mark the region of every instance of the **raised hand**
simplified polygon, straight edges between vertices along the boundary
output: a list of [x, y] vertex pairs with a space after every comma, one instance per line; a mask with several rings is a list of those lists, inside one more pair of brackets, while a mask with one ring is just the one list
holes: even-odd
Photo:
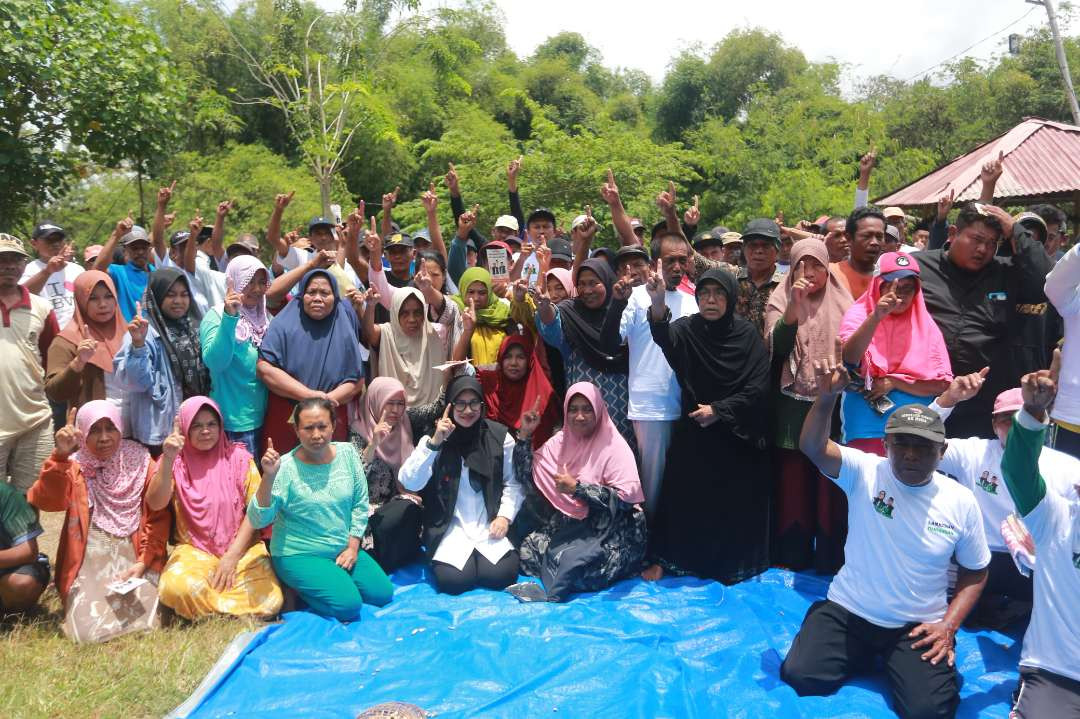
[[375, 216], [370, 217], [370, 224], [365, 234], [364, 243], [369, 252], [369, 263], [378, 263], [380, 267], [383, 250], [382, 239], [376, 228]]
[[607, 180], [601, 187], [600, 193], [605, 202], [610, 206], [616, 207], [621, 205], [621, 197], [617, 186], [615, 180], [612, 169], [607, 169]]
[[793, 271], [793, 282], [789, 289], [789, 304], [794, 304], [798, 307], [802, 308], [807, 302], [811, 286], [811, 282], [804, 276], [804, 264], [805, 260], [800, 260]]
[[874, 316], [879, 320], [884, 318], [903, 304], [903, 300], [893, 291], [891, 290], [881, 296], [874, 309]]
[[693, 197], [694, 201], [693, 205], [684, 213], [684, 223], [689, 227], [697, 227], [700, 221], [700, 217], [699, 196], [695, 194]]
[[1061, 350], [1055, 348], [1050, 370], [1040, 370], [1024, 375], [1021, 381], [1021, 387], [1024, 406], [1037, 419], [1043, 419], [1045, 413], [1052, 405], [1057, 393], [1061, 362]]
[[230, 211], [235, 205], [235, 200], [228, 200], [218, 203], [216, 210], [216, 217], [223, 218], [227, 216]]
[[172, 432], [166, 437], [162, 445], [162, 455], [170, 461], [174, 460], [183, 449], [185, 443], [185, 439], [178, 415], [174, 420]]
[[456, 196], [460, 196], [459, 176], [453, 163], [449, 163], [449, 169], [445, 176], [445, 181], [451, 195]]
[[710, 426], [718, 421], [718, 417], [715, 413], [711, 405], [699, 403], [696, 409], [687, 414], [689, 417], [694, 420], [703, 428]]
[[1003, 173], [1003, 151], [1000, 151], [996, 159], [992, 159], [983, 164], [980, 173], [980, 180], [984, 185], [994, 183], [994, 185]]
[[351, 289], [346, 292], [346, 297], [352, 305], [356, 314], [359, 316], [363, 316], [365, 309], [365, 293], [357, 289]]
[[429, 215], [433, 214], [437, 211], [438, 199], [435, 189], [435, 183], [430, 183], [427, 191], [422, 194], [421, 201], [425, 209]]
[[937, 213], [936, 218], [939, 222], [944, 221], [951, 210], [955, 200], [955, 189], [950, 189], [948, 196], [942, 195], [937, 202]]
[[536, 249], [536, 253], [540, 269], [541, 275], [545, 274], [550, 268], [551, 251], [547, 244], [546, 238], [544, 238]]
[[995, 205], [983, 204], [981, 206], [985, 213], [994, 217], [998, 220], [1002, 228], [1002, 239], [1009, 239], [1012, 244], [1014, 255], [1017, 251], [1015, 239], [1013, 235], [1014, 218], [1005, 210]]
[[656, 201], [658, 207], [665, 216], [675, 211], [676, 201], [677, 201], [675, 185], [673, 181], [669, 181], [667, 190], [659, 193]]
[[663, 278], [661, 260], [658, 259], [655, 266], [646, 279], [645, 286], [648, 293], [654, 304], [664, 305], [666, 289], [666, 284]]
[[834, 358], [824, 358], [813, 362], [819, 396], [824, 397], [833, 396], [844, 390], [850, 382], [850, 376], [843, 363], [843, 344], [840, 338], [835, 338]]
[[189, 222], [189, 226], [190, 236], [192, 241], [196, 240], [204, 225], [204, 220], [199, 209], [196, 209], [194, 217]]
[[612, 295], [614, 300], [625, 301], [630, 298], [634, 285], [634, 279], [632, 274], [628, 267], [624, 271], [623, 275], [614, 284], [612, 290]]
[[956, 376], [944, 393], [937, 398], [938, 405], [944, 408], [948, 408], [954, 406], [960, 402], [971, 399], [981, 390], [990, 367], [984, 367], [979, 372]]
[[538, 309], [549, 309], [552, 303], [544, 282], [538, 281], [535, 287], [531, 287], [528, 291]]
[[421, 268], [414, 276], [413, 281], [417, 289], [427, 297], [433, 289], [433, 286], [431, 278], [426, 269]]
[[62, 458], [66, 458], [80, 449], [84, 439], [82, 432], [77, 429], [75, 425], [75, 421], [77, 412], [76, 408], [72, 407], [68, 410], [66, 424], [55, 434], [55, 453]]
[[84, 324], [82, 330], [84, 339], [80, 341], [76, 349], [76, 356], [73, 361], [74, 369], [80, 372], [94, 355], [98, 346], [98, 342], [91, 337], [89, 327]]
[[462, 322], [464, 331], [471, 334], [474, 331], [476, 323], [475, 299], [469, 298], [468, 307], [462, 310]]
[[233, 316], [237, 315], [242, 305], [242, 297], [236, 290], [231, 277], [226, 276], [226, 295], [224, 301], [224, 312], [228, 315]]
[[540, 409], [540, 398], [536, 397], [533, 407], [523, 413], [519, 420], [518, 441], [523, 440], [531, 437], [539, 425], [541, 420]]
[[134, 220], [130, 209], [128, 215], [117, 222], [114, 231], [118, 238], [122, 237], [130, 232], [134, 225]]
[[311, 269], [327, 269], [332, 265], [336, 258], [336, 253], [329, 251], [320, 249], [311, 255], [309, 262]]
[[[520, 255], [523, 261], [533, 254], [535, 250], [535, 245], [527, 238], [525, 242], [521, 246]], [[546, 242], [546, 237], [544, 241]]]
[[52, 273], [62, 271], [66, 265], [72, 258], [72, 247], [70, 242], [65, 242], [60, 251], [46, 262], [47, 269]]
[[400, 186], [395, 186], [393, 191], [382, 195], [382, 208], [385, 213], [390, 211], [396, 204], [400, 190]]
[[268, 437], [266, 449], [261, 461], [261, 465], [264, 480], [267, 478], [274, 477], [280, 468], [281, 456], [274, 448], [272, 439]]
[[591, 205], [586, 205], [585, 210], [586, 219], [572, 230], [572, 240], [579, 244], [591, 242], [595, 236], [599, 228], [593, 216]]
[[368, 304], [373, 306], [378, 304], [381, 299], [381, 294], [374, 287], [370, 287], [365, 293], [364, 298]]
[[507, 171], [508, 181], [513, 184], [516, 184], [517, 177], [521, 167], [523, 156], [519, 155], [517, 159], [513, 160], [508, 164]]
[[567, 466], [564, 462], [560, 468], [559, 473], [555, 475], [556, 488], [561, 492], [565, 494], [571, 494], [577, 489], [578, 481], [569, 471]]
[[274, 205], [275, 211], [280, 212], [284, 210], [291, 202], [295, 194], [295, 189], [287, 194], [277, 194], [274, 199]]
[[859, 172], [861, 177], [869, 177], [876, 163], [876, 147], [872, 147], [871, 150], [862, 156], [859, 161]]
[[391, 426], [386, 420], [386, 409], [384, 408], [381, 413], [379, 421], [372, 430], [372, 444], [377, 445], [386, 439], [392, 430]]
[[454, 431], [455, 427], [453, 421], [450, 417], [451, 404], [447, 403], [446, 407], [440, 419], [436, 422], [434, 434], [429, 442], [431, 446], [436, 448], [440, 447], [449, 435]]
[[460, 239], [464, 240], [476, 226], [480, 205], [476, 204], [472, 209], [461, 214], [458, 218], [458, 229], [457, 234]]
[[157, 193], [157, 202], [158, 206], [163, 208], [168, 205], [175, 190], [176, 180], [173, 180], [171, 184], [167, 187], [160, 187]]
[[528, 281], [525, 279], [518, 279], [511, 284], [513, 301], [517, 303], [524, 303], [528, 289]]
[[127, 330], [131, 338], [131, 343], [133, 347], [140, 348], [144, 346], [149, 326], [148, 322], [142, 315], [142, 309], [141, 302], [136, 301], [136, 312], [128, 326]]

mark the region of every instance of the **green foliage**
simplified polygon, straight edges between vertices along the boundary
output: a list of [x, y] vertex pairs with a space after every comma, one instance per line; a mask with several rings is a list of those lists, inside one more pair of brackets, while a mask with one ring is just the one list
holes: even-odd
[[[841, 94], [839, 66], [811, 62], [773, 33], [757, 28], [736, 29], [711, 48], [690, 48], [673, 58], [666, 77], [656, 87], [641, 71], [605, 67], [597, 50], [578, 32], [558, 32], [525, 58], [507, 47], [504, 17], [492, 0], [471, 0], [422, 12], [418, 0], [346, 0], [341, 11], [328, 14], [312, 0], [129, 0], [1, 0], [0, 40], [8, 70], [0, 80], [0, 227], [25, 232], [32, 220], [49, 216], [72, 227], [80, 241], [99, 240], [126, 210], [140, 208], [133, 168], [141, 161], [145, 175], [143, 205], [152, 212], [157, 182], [179, 178], [175, 207], [184, 219], [199, 207], [208, 218], [219, 199], [239, 200], [229, 231], [264, 229], [273, 193], [298, 190], [285, 222], [295, 226], [319, 211], [319, 198], [346, 206], [363, 197], [373, 213], [382, 194], [402, 186], [395, 218], [414, 229], [425, 221], [418, 195], [434, 180], [442, 198], [439, 215], [450, 232], [450, 206], [441, 180], [450, 161], [456, 164], [467, 203], [481, 205], [481, 228], [506, 210], [506, 164], [523, 154], [520, 188], [526, 207], [551, 206], [564, 226], [589, 203], [600, 221], [608, 220], [597, 190], [607, 167], [612, 167], [629, 211], [649, 224], [657, 219], [654, 199], [669, 178], [678, 182], [681, 206], [700, 194], [704, 225], [740, 223], [783, 210], [790, 219], [850, 211], [859, 157], [873, 146], [879, 152], [870, 193], [886, 193], [1004, 131], [1029, 114], [1070, 121], [1052, 45], [1045, 30], [1024, 39], [1019, 54], [984, 63], [960, 58], [931, 77], [910, 82], [887, 77], [869, 78], [852, 93]], [[1065, 45], [1074, 74], [1080, 73], [1080, 42], [1070, 36]], [[59, 42], [64, 42], [64, 63], [52, 62]], [[275, 83], [297, 90], [283, 96], [271, 90]], [[609, 226], [601, 240], [614, 240]]]
[[178, 137], [179, 82], [167, 61], [168, 54], [155, 34], [112, 0], [6, 0], [0, 4], [0, 51], [5, 69], [0, 75], [0, 226], [12, 227], [27, 219], [32, 206], [65, 189], [86, 161], [98, 161], [114, 165], [124, 162], [145, 163], [159, 157]]
[[[226, 241], [246, 231], [262, 236], [272, 209], [275, 194], [295, 189], [296, 193], [283, 218], [283, 229], [304, 228], [312, 217], [321, 214], [319, 190], [306, 169], [290, 165], [284, 158], [261, 146], [229, 143], [220, 152], [210, 155], [192, 152], [180, 153], [171, 158], [159, 177], [143, 181], [144, 202], [150, 217], [141, 218], [149, 224], [155, 204], [157, 189], [175, 179], [177, 183], [170, 209], [177, 217], [169, 232], [183, 228], [199, 209], [208, 225], [212, 223], [217, 204], [224, 200], [236, 200], [236, 205], [227, 219]], [[139, 204], [138, 188], [132, 173], [109, 172], [95, 175], [80, 183], [61, 200], [46, 208], [46, 214], [66, 229], [78, 247], [104, 242], [116, 222], [133, 208], [137, 215]], [[334, 201], [345, 207], [350, 206], [351, 199], [343, 181], [337, 180], [333, 190]]]

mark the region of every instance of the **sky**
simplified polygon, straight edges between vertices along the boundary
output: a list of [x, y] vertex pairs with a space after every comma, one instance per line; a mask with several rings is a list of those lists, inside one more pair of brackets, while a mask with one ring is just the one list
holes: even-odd
[[[495, 0], [504, 17], [507, 42], [521, 58], [530, 55], [543, 40], [562, 31], [576, 31], [601, 52], [605, 66], [641, 69], [659, 83], [671, 59], [686, 47], [698, 45], [707, 50], [734, 28], [759, 26], [781, 35], [787, 43], [798, 47], [811, 62], [833, 60], [846, 64], [845, 87], [862, 78], [884, 73], [908, 80], [978, 42], [966, 55], [985, 59], [1007, 51], [1007, 36], [1046, 24], [1045, 9], [1019, 0], [910, 0], [887, 2], [880, 0], [757, 0], [737, 3], [723, 0], [662, 0], [658, 2], [599, 0]], [[424, 0], [422, 9], [461, 5], [459, 0]], [[341, 0], [316, 0], [331, 10], [341, 6]], [[1023, 16], [1018, 23], [1001, 30]]]

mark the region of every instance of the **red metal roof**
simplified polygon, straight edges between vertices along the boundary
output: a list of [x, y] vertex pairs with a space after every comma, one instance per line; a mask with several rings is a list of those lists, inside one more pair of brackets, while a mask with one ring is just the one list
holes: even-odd
[[995, 187], [995, 200], [1020, 199], [1080, 191], [1080, 127], [1037, 118], [1028, 118], [1009, 131], [892, 193], [875, 200], [875, 204], [902, 207], [934, 205], [939, 197], [955, 189], [956, 201], [977, 200], [981, 190], [979, 175], [982, 165], [997, 156], [999, 151], [1004, 153], [1003, 172]]

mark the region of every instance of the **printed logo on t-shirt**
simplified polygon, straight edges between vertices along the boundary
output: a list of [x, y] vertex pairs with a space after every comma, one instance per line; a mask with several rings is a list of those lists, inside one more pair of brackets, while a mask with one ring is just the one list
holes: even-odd
[[989, 470], [985, 470], [979, 478], [977, 482], [979, 488], [988, 493], [994, 495], [998, 495], [998, 490], [999, 482], [996, 475], [991, 475]]
[[951, 540], [955, 540], [959, 534], [958, 529], [949, 523], [931, 519], [927, 519], [926, 531], [941, 535]]
[[893, 518], [894, 502], [894, 498], [890, 496], [886, 497], [886, 491], [879, 491], [877, 496], [873, 500], [873, 506], [877, 512], [887, 518]]

